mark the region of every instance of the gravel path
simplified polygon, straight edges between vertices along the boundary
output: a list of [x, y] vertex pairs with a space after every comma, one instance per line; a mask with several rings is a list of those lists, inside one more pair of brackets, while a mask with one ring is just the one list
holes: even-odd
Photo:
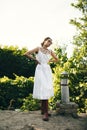
[[87, 130], [87, 115], [85, 114], [80, 114], [78, 118], [75, 118], [68, 116], [67, 117], [58, 115], [58, 116], [54, 113], [56, 112], [52, 112], [52, 116], [50, 118], [48, 122], [42, 120], [42, 114], [41, 116], [40, 111], [36, 111], [24, 112], [13, 111], [9, 111], [5, 110], [7, 111], [0, 111], [0, 130]]

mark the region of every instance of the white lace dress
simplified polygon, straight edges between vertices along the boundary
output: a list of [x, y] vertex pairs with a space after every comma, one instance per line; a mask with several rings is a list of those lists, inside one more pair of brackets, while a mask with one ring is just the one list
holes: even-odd
[[33, 98], [45, 100], [46, 99], [48, 99], [54, 95], [53, 87], [52, 78], [52, 71], [49, 64], [48, 63], [51, 55], [49, 54], [51, 53], [46, 52], [48, 53], [44, 53], [40, 48], [38, 54], [36, 54], [36, 59], [41, 63], [36, 66], [35, 75], [34, 85], [33, 94]]

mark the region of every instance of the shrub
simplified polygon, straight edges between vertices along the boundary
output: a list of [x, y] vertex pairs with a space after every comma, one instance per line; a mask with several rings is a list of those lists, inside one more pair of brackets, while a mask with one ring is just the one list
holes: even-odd
[[29, 93], [32, 93], [33, 89], [33, 77], [27, 78], [26, 78], [22, 76], [19, 76], [21, 77], [14, 75], [17, 77], [13, 80], [14, 79], [9, 79], [9, 78], [4, 76], [3, 78], [0, 78], [0, 108], [3, 109], [7, 109], [9, 105], [9, 104], [12, 99], [15, 100], [14, 107], [16, 108], [20, 108], [22, 106], [23, 100], [23, 99], [29, 95]]
[[40, 108], [40, 101], [38, 99], [34, 99], [32, 95], [33, 94], [29, 94], [29, 96], [24, 99], [23, 100], [23, 106], [20, 108], [23, 110], [27, 110], [32, 111], [41, 109]]

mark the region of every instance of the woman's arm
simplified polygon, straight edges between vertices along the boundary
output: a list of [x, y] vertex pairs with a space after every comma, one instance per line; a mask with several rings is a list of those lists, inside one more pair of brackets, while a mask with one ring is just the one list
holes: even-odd
[[59, 60], [55, 53], [52, 51], [51, 52], [52, 60], [51, 58], [49, 62], [58, 62]]
[[37, 48], [39, 47], [35, 48], [25, 53], [24, 56], [26, 56], [26, 57], [31, 59], [37, 61], [36, 59], [37, 58], [33, 56], [33, 54], [38, 52], [39, 48]]

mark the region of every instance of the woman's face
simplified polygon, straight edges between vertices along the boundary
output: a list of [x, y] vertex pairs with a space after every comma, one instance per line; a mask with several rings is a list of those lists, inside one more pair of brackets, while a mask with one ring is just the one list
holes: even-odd
[[52, 44], [52, 40], [50, 39], [49, 39], [44, 42], [44, 46], [48, 47]]

